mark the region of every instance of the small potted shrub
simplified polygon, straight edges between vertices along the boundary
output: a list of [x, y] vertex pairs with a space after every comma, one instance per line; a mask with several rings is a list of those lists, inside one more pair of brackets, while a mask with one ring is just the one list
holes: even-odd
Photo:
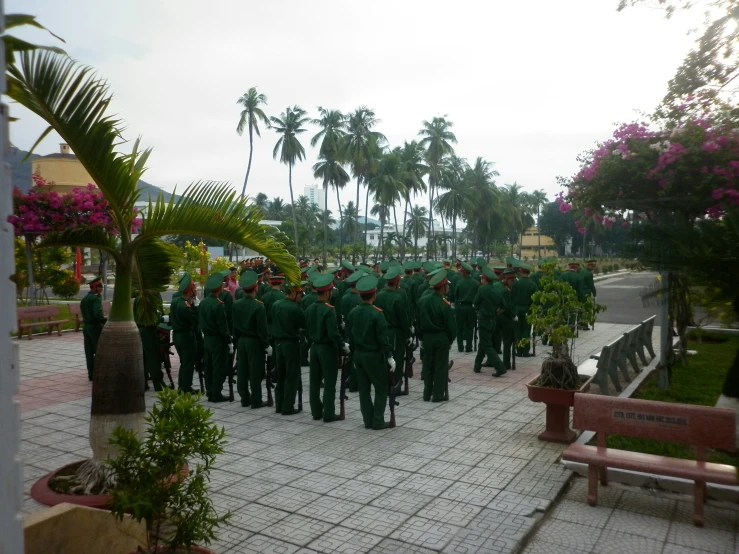
[[551, 353], [543, 360], [540, 375], [527, 384], [529, 398], [533, 401], [546, 403], [546, 430], [539, 435], [539, 439], [570, 444], [576, 436], [569, 425], [569, 409], [574, 403], [574, 394], [588, 389], [591, 378], [585, 378], [578, 375], [576, 366], [571, 357], [577, 335], [578, 317], [582, 322], [593, 323], [595, 314], [603, 308], [588, 299], [584, 302], [579, 301], [576, 292], [570, 284], [559, 279], [555, 274], [555, 263], [548, 263], [543, 266], [546, 274], [539, 282], [540, 289], [532, 296], [532, 304], [527, 317], [528, 322], [532, 325], [534, 336], [541, 336], [552, 348]]
[[[222, 454], [225, 443], [225, 430], [211, 422], [212, 412], [200, 404], [197, 396], [184, 394], [166, 388], [158, 394], [158, 402], [147, 415], [145, 436], [141, 439], [135, 433], [120, 427], [113, 431], [110, 442], [118, 448], [119, 455], [108, 462], [115, 484], [112, 490], [112, 512], [119, 520], [128, 512], [136, 520], [145, 522], [148, 533], [148, 543], [146, 549], [139, 548], [139, 552], [159, 552], [180, 553], [188, 552], [209, 553], [205, 547], [215, 539], [218, 528], [230, 517], [230, 513], [218, 516], [208, 495], [209, 473], [217, 455]], [[189, 467], [188, 463], [196, 462], [194, 467]]]

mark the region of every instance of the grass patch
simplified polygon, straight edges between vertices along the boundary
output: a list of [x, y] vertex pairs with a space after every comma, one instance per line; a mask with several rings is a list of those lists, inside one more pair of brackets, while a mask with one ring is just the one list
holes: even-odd
[[[670, 390], [659, 390], [658, 385], [658, 372], [653, 372], [641, 385], [632, 398], [647, 400], [709, 406], [714, 406], [720, 394], [728, 370], [739, 347], [739, 336], [703, 335], [702, 343], [690, 340], [687, 347], [698, 352], [695, 356], [688, 356], [686, 365], [677, 364], [672, 371], [672, 384]], [[689, 445], [615, 435], [607, 437], [607, 446], [611, 448], [688, 459], [696, 459], [696, 449]], [[739, 453], [732, 453], [721, 451], [711, 451], [708, 456], [708, 461], [727, 464], [739, 467]]]

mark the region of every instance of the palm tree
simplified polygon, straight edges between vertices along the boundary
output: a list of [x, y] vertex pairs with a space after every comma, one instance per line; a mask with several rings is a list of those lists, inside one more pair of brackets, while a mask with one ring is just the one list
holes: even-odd
[[270, 228], [260, 225], [261, 211], [234, 193], [229, 186], [215, 183], [196, 183], [165, 203], [162, 194], [142, 214], [142, 225], [136, 236], [132, 233], [136, 216], [134, 206], [140, 195], [136, 188], [150, 154], [149, 150], [140, 151], [136, 140], [130, 155], [114, 151], [121, 142], [122, 129], [117, 118], [106, 113], [112, 98], [105, 81], [68, 58], [45, 52], [22, 54], [19, 66], [11, 66], [8, 71], [8, 93], [11, 98], [46, 121], [49, 126], [42, 136], [53, 130], [72, 148], [81, 164], [105, 196], [119, 232], [116, 236], [93, 228], [68, 230], [47, 236], [45, 244], [51, 246], [84, 246], [105, 251], [115, 260], [116, 284], [109, 319], [103, 330], [97, 350], [92, 394], [90, 440], [94, 459], [79, 470], [87, 485], [106, 482], [104, 460], [114, 453], [108, 442], [109, 432], [119, 425], [141, 433], [145, 411], [143, 362], [139, 334], [133, 318], [131, 295], [133, 284], [139, 291], [144, 325], [158, 322], [155, 295], [165, 289], [180, 261], [178, 252], [160, 239], [167, 235], [188, 234], [235, 242], [271, 258], [293, 279], [299, 278], [297, 266], [282, 244], [273, 239]]
[[273, 150], [273, 159], [276, 159], [279, 153], [280, 162], [289, 166], [289, 184], [291, 200], [295, 245], [298, 246], [298, 231], [292, 183], [292, 168], [295, 163], [305, 158], [305, 151], [297, 136], [307, 130], [302, 126], [311, 120], [306, 116], [307, 112], [297, 105], [292, 108], [288, 107], [279, 117], [270, 117], [271, 126], [280, 136]]
[[[424, 156], [425, 152], [422, 146], [416, 141], [404, 142], [403, 147], [398, 147], [393, 151], [400, 156], [402, 167], [402, 180], [405, 187], [405, 193], [404, 197], [405, 203], [403, 211], [403, 233], [405, 233], [407, 218], [409, 211], [411, 193], [415, 196], [426, 191], [426, 186], [423, 180], [423, 176], [428, 172], [428, 167], [424, 162]], [[400, 245], [400, 253], [401, 261], [403, 261], [405, 253], [405, 241]]]
[[464, 213], [466, 207], [471, 198], [465, 178], [470, 168], [465, 159], [450, 155], [445, 161], [439, 188], [448, 191], [436, 197], [435, 206], [442, 219], [446, 218], [452, 220], [452, 256], [456, 258], [456, 221], [460, 214]]
[[[445, 117], [434, 117], [431, 122], [423, 121], [422, 128], [417, 134], [423, 137], [420, 142], [426, 149], [426, 158], [429, 168], [428, 174], [429, 204], [429, 225], [430, 233], [434, 234], [433, 223], [433, 202], [435, 189], [441, 181], [441, 162], [444, 157], [450, 155], [454, 152], [452, 145], [457, 143], [456, 135], [449, 130], [454, 124]], [[430, 253], [429, 248], [426, 255]]]
[[[321, 145], [319, 151], [319, 162], [313, 166], [314, 178], [322, 180], [324, 191], [324, 214], [328, 212], [327, 203], [329, 185], [335, 189], [340, 215], [340, 220], [343, 220], [340, 196], [339, 191], [345, 187], [350, 177], [342, 165], [343, 158], [342, 151], [342, 142], [345, 135], [346, 119], [339, 110], [328, 110], [319, 106], [320, 118], [313, 120], [313, 124], [320, 126], [321, 130], [310, 140], [313, 147], [321, 140]], [[325, 268], [327, 259], [328, 222], [324, 217], [324, 234], [323, 263]], [[340, 225], [340, 238], [339, 261], [343, 260], [343, 231]]]
[[255, 206], [259, 207], [263, 212], [266, 212], [268, 205], [268, 196], [265, 194], [260, 192], [256, 196], [253, 201]]
[[513, 185], [505, 185], [501, 190], [502, 193], [501, 202], [502, 213], [504, 214], [506, 227], [511, 231], [510, 235], [511, 243], [518, 243], [519, 247], [519, 259], [521, 255], [522, 243], [522, 237], [525, 230], [534, 224], [531, 207], [528, 195], [515, 181]]
[[267, 218], [278, 221], [282, 221], [283, 220], [286, 207], [283, 200], [279, 197], [275, 197], [272, 201], [268, 203], [267, 208], [266, 214]]
[[[359, 216], [359, 193], [362, 182], [368, 183], [368, 173], [373, 170], [378, 157], [378, 151], [387, 139], [383, 134], [371, 130], [380, 122], [375, 116], [374, 111], [365, 106], [361, 106], [348, 116], [347, 123], [347, 131], [343, 141], [343, 152], [346, 158], [351, 165], [353, 175], [357, 179], [356, 198], [357, 211]], [[357, 242], [359, 235], [355, 234], [353, 242]], [[366, 201], [365, 206], [365, 218], [368, 207]], [[359, 225], [355, 228], [358, 234]], [[352, 263], [357, 263], [355, 258]]]
[[538, 240], [538, 247], [537, 252], [540, 259], [541, 257], [541, 233], [539, 227], [540, 208], [548, 203], [548, 198], [546, 192], [540, 189], [538, 189], [529, 194], [532, 209], [536, 211], [537, 217], [536, 221]]
[[398, 230], [396, 209], [394, 205], [406, 196], [406, 189], [403, 180], [403, 165], [401, 157], [396, 152], [391, 152], [384, 155], [381, 160], [376, 174], [369, 183], [369, 187], [374, 191], [374, 199], [383, 209], [379, 211], [381, 218], [380, 243], [382, 244], [384, 229], [386, 219], [391, 209], [394, 218], [395, 232]]
[[414, 254], [418, 256], [418, 239], [424, 237], [427, 231], [427, 211], [425, 207], [421, 206], [414, 206], [411, 211], [408, 221], [408, 233], [412, 234], [414, 241]]
[[248, 128], [250, 145], [249, 159], [241, 196], [245, 196], [245, 191], [249, 177], [253, 153], [253, 133], [256, 132], [257, 136], [261, 137], [260, 130], [258, 125], [260, 120], [269, 128], [269, 119], [259, 105], [267, 105], [267, 98], [264, 94], [258, 93], [256, 87], [252, 87], [236, 101], [245, 108], [241, 112], [239, 122], [237, 126], [237, 132], [240, 137], [246, 127]]
[[472, 240], [473, 251], [481, 250], [485, 252], [490, 252], [487, 247], [490, 243], [494, 234], [502, 228], [502, 220], [500, 212], [500, 190], [495, 186], [494, 177], [498, 176], [498, 172], [492, 169], [492, 164], [481, 157], [477, 157], [474, 165], [467, 174], [465, 178], [469, 189], [470, 199], [467, 205], [464, 216], [470, 229], [470, 233], [475, 236]]

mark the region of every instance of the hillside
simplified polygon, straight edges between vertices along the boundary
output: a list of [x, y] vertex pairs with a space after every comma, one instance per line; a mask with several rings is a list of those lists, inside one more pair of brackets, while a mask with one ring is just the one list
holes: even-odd
[[[26, 192], [31, 187], [32, 160], [40, 156], [36, 154], [32, 154], [25, 162], [21, 161], [26, 157], [27, 152], [11, 146], [7, 161], [11, 167], [11, 173], [12, 185]], [[140, 180], [137, 188], [142, 191], [142, 195], [141, 199], [144, 201], [148, 200], [149, 195], [157, 196], [159, 192], [162, 192], [166, 201], [171, 198], [171, 194], [147, 182]]]

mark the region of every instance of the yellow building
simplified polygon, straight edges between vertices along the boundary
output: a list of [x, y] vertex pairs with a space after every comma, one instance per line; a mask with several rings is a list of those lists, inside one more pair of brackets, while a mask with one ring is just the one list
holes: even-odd
[[55, 182], [55, 190], [60, 194], [70, 193], [73, 188], [84, 188], [90, 183], [94, 183], [91, 177], [74, 154], [71, 151], [67, 144], [62, 143], [60, 146], [60, 152], [39, 157], [33, 160], [32, 165], [32, 173], [38, 173], [48, 182]]
[[539, 231], [537, 227], [533, 227], [526, 230], [521, 241], [522, 245], [521, 254], [522, 259], [528, 258], [530, 259], [557, 255], [557, 248], [553, 240], [549, 237], [545, 235], [540, 235]]

